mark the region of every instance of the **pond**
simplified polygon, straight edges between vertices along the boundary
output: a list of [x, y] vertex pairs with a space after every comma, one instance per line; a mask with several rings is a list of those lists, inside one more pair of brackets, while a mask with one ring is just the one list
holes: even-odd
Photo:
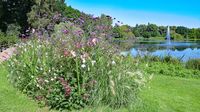
[[131, 48], [129, 52], [123, 52], [122, 54], [130, 53], [133, 57], [140, 55], [141, 56], [149, 55], [154, 56], [158, 56], [162, 58], [163, 57], [167, 56], [171, 56], [175, 58], [177, 58], [185, 62], [186, 61], [190, 59], [196, 59], [200, 58], [200, 41], [189, 41], [177, 42], [173, 42], [173, 41], [169, 43], [170, 42], [166, 42], [150, 41], [144, 41], [142, 42], [136, 42], [133, 47], [134, 48]]

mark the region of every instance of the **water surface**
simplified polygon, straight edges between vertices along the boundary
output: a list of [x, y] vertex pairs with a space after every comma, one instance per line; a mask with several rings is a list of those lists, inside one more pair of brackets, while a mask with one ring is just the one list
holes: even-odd
[[166, 42], [148, 41], [144, 41], [142, 42], [138, 42], [134, 44], [133, 49], [132, 47], [129, 53], [134, 57], [139, 55], [142, 56], [146, 55], [157, 56], [162, 57], [160, 58], [167, 56], [171, 56], [175, 58], [177, 58], [183, 61], [186, 61], [190, 59], [196, 59], [200, 58], [200, 41], [190, 41], [184, 42], [186, 41], [180, 42], [169, 42], [171, 43]]

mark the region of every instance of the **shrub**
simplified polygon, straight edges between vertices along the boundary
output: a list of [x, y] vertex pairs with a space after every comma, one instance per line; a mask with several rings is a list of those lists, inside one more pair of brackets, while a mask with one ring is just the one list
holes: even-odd
[[17, 36], [15, 37], [19, 36], [21, 27], [19, 25], [15, 24], [9, 24], [7, 29], [6, 34], [8, 36]]
[[9, 62], [9, 72], [10, 70], [9, 78], [14, 86], [26, 93], [41, 103], [60, 110], [65, 109], [71, 110], [74, 109], [79, 109], [87, 105], [92, 105], [99, 104], [108, 105], [115, 108], [127, 105], [134, 101], [137, 91], [145, 84], [146, 80], [141, 71], [136, 72], [129, 57], [125, 58], [117, 55], [110, 51], [110, 45], [98, 36], [89, 38], [84, 37], [84, 32], [79, 28], [68, 22], [66, 23], [61, 23], [54, 28], [55, 32], [53, 38], [48, 39], [42, 38], [23, 43], [17, 46], [17, 53]]
[[186, 68], [191, 69], [195, 69], [200, 70], [200, 59], [192, 59], [186, 62]]
[[2, 50], [8, 48], [9, 46], [14, 44], [18, 42], [18, 38], [17, 37], [13, 35], [14, 36], [9, 36], [1, 32], [0, 33], [0, 50]]
[[149, 62], [151, 63], [146, 64], [148, 63], [143, 63], [140, 65], [141, 69], [145, 69], [143, 70], [149, 74], [153, 74], [151, 73], [159, 75], [173, 76], [187, 78], [200, 78], [200, 72], [199, 70], [195, 70], [189, 69], [191, 70], [186, 69], [184, 65], [180, 63], [181, 64], [177, 64], [162, 62]]
[[182, 59], [174, 58], [171, 56], [164, 56], [166, 57], [162, 58], [162, 61], [165, 62], [175, 64], [180, 64], [182, 62], [180, 60]]

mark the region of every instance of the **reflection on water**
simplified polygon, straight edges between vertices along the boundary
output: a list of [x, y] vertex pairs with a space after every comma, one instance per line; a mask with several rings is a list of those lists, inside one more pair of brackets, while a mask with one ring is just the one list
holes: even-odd
[[141, 56], [147, 55], [156, 56], [164, 57], [165, 56], [170, 56], [181, 59], [182, 61], [186, 61], [190, 59], [195, 59], [200, 58], [200, 42], [196, 42], [198, 41], [194, 42], [171, 42], [171, 44], [169, 44], [162, 42], [142, 42], [136, 43], [130, 51], [131, 55], [134, 56], [140, 55]]

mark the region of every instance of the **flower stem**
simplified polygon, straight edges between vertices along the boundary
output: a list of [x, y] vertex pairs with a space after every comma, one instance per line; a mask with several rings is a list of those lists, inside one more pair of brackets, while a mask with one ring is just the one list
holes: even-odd
[[78, 59], [76, 57], [76, 66], [77, 78], [78, 88], [78, 92], [80, 96], [80, 79], [78, 67]]

